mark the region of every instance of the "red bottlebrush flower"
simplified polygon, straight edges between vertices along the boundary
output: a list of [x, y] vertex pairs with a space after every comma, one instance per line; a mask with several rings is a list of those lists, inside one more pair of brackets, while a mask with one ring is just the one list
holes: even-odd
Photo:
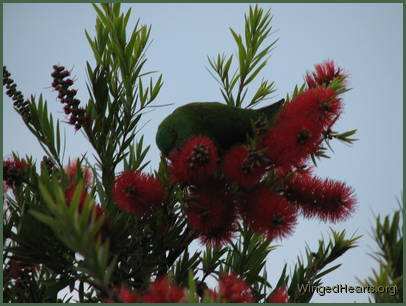
[[[81, 174], [84, 181], [85, 186], [89, 186], [92, 182], [93, 178], [93, 175], [91, 169], [87, 167], [82, 167], [81, 170]], [[65, 170], [66, 173], [71, 180], [74, 178], [79, 162], [80, 161], [76, 160], [71, 163], [69, 163]]]
[[20, 159], [15, 159], [9, 158], [3, 162], [3, 182], [5, 182], [6, 188], [11, 188], [15, 186], [19, 186], [23, 183], [25, 175], [25, 170], [26, 170], [28, 166], [26, 162], [24, 160]]
[[137, 293], [129, 291], [129, 290], [123, 287], [118, 286], [113, 288], [113, 294], [116, 295], [112, 298], [108, 298], [103, 301], [103, 302], [108, 303], [122, 302], [127, 303], [135, 303], [140, 302], [140, 297]]
[[305, 91], [295, 97], [292, 101], [285, 104], [281, 113], [277, 119], [275, 126], [268, 130], [262, 141], [262, 146], [267, 148], [266, 154], [276, 166], [281, 167], [295, 166], [303, 162], [312, 154], [316, 153], [323, 136], [322, 132], [330, 127], [342, 109], [341, 99], [337, 98], [334, 90], [323, 87], [319, 87]]
[[113, 197], [119, 208], [126, 212], [135, 214], [141, 216], [146, 216], [151, 215], [154, 209], [161, 204], [164, 196], [164, 188], [158, 179], [150, 175], [146, 175], [139, 171], [125, 171], [116, 178], [113, 190]]
[[279, 123], [289, 120], [296, 120], [294, 119], [305, 117], [319, 124], [324, 128], [327, 128], [332, 122], [342, 109], [342, 100], [336, 97], [336, 93], [333, 89], [322, 87], [317, 87], [303, 92], [294, 98], [291, 102], [285, 103], [283, 111], [278, 120]]
[[227, 192], [223, 181], [212, 181], [200, 186], [191, 192], [190, 199], [187, 203], [186, 212], [188, 225], [198, 233], [202, 242], [203, 243], [217, 248], [231, 241], [232, 235], [236, 229], [236, 225], [237, 213], [235, 204], [233, 199]]
[[243, 187], [250, 188], [258, 184], [261, 178], [265, 171], [266, 162], [263, 153], [253, 150], [248, 150], [244, 145], [240, 145], [233, 148], [227, 153], [224, 159], [223, 166], [223, 171], [225, 176], [230, 179], [234, 182]]
[[143, 300], [144, 303], [172, 303], [187, 302], [183, 291], [180, 287], [170, 285], [168, 277], [157, 278], [151, 285]]
[[313, 121], [304, 117], [292, 117], [280, 122], [274, 127], [268, 130], [263, 139], [262, 145], [268, 149], [265, 152], [266, 156], [270, 159], [272, 163], [279, 167], [288, 167], [297, 165], [302, 163], [312, 154], [316, 153], [319, 147], [322, 135], [322, 127]]
[[291, 205], [280, 195], [268, 189], [268, 187], [261, 185], [253, 192], [248, 201], [245, 213], [246, 218], [253, 230], [263, 233], [270, 239], [283, 238], [290, 235], [296, 223], [296, 211], [295, 207]]
[[336, 66], [332, 60], [328, 60], [323, 63], [315, 65], [315, 72], [308, 72], [305, 77], [306, 82], [309, 88], [314, 88], [318, 86], [328, 86], [333, 79], [338, 78], [345, 80], [348, 77], [343, 72], [341, 68]]
[[342, 221], [351, 215], [355, 208], [356, 200], [354, 190], [343, 182], [327, 179], [323, 180], [319, 178], [304, 174], [305, 175], [295, 175], [287, 185], [286, 196], [287, 199], [297, 205], [301, 209], [302, 213], [305, 217], [317, 217], [325, 221], [332, 221], [330, 222]]
[[218, 158], [217, 149], [214, 143], [207, 137], [198, 136], [193, 138], [188, 141], [177, 151], [173, 151], [170, 155], [172, 161], [171, 165], [172, 181], [178, 183], [184, 183], [189, 182], [198, 183], [202, 182], [212, 175], [213, 175], [216, 169]]
[[218, 300], [231, 303], [250, 303], [255, 302], [250, 288], [243, 280], [236, 276], [232, 274], [224, 274], [220, 276], [218, 292], [214, 292], [214, 294], [210, 294], [214, 300], [220, 299]]
[[271, 303], [288, 303], [288, 294], [285, 288], [279, 287], [272, 292], [268, 298], [268, 302]]

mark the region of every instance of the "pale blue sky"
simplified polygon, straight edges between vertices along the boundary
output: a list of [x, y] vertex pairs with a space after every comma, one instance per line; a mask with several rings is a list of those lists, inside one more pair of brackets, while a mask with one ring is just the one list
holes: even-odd
[[[282, 246], [270, 254], [267, 265], [271, 283], [276, 281], [286, 261], [292, 269], [298, 254], [303, 253], [306, 243], [314, 249], [321, 235], [326, 236], [330, 225], [336, 230], [345, 229], [350, 233], [364, 234], [359, 248], [350, 251], [338, 261], [344, 265], [323, 280], [326, 285], [344, 284], [357, 285], [355, 277], [365, 278], [377, 264], [367, 255], [376, 247], [370, 237], [373, 213], [387, 214], [397, 208], [396, 197], [400, 197], [403, 186], [403, 115], [402, 96], [403, 90], [402, 27], [403, 21], [402, 4], [260, 4], [265, 9], [271, 8], [273, 19], [273, 38], [280, 38], [262, 77], [276, 83], [275, 101], [293, 90], [294, 85], [302, 83], [305, 72], [326, 59], [332, 59], [349, 73], [352, 90], [344, 95], [345, 113], [336, 126], [341, 130], [358, 129], [357, 137], [361, 140], [349, 147], [335, 141], [333, 159], [321, 161], [316, 172], [321, 176], [342, 180], [354, 187], [359, 199], [358, 209], [348, 221], [333, 225], [311, 220], [301, 220], [292, 236], [282, 241]], [[194, 101], [222, 101], [218, 85], [205, 69], [208, 64], [206, 57], [236, 51], [228, 28], [243, 31], [243, 16], [249, 4], [131, 4], [124, 7], [133, 7], [132, 26], [139, 16], [142, 23], [151, 24], [153, 42], [147, 53], [149, 60], [147, 69], [160, 71], [164, 78], [164, 85], [157, 100], [159, 104], [174, 103], [174, 105], [157, 110], [144, 116], [150, 121], [141, 132], [152, 147], [148, 156], [152, 161], [150, 171], [157, 168], [159, 153], [154, 140], [157, 127], [164, 117], [179, 106]], [[4, 4], [3, 13], [4, 62], [24, 95], [44, 93], [50, 110], [61, 120], [65, 118], [55, 93], [50, 89], [52, 64], [61, 64], [72, 69], [78, 80], [75, 84], [82, 103], [87, 100], [85, 61], [93, 58], [84, 35], [84, 28], [94, 34], [95, 13], [89, 4]], [[4, 156], [9, 156], [12, 151], [29, 154], [39, 161], [43, 154], [40, 147], [25, 129], [20, 119], [12, 109], [10, 100], [4, 96], [3, 115], [3, 136]], [[66, 157], [74, 158], [92, 150], [80, 132], [75, 134], [70, 126], [66, 125], [67, 146]], [[322, 302], [368, 302], [365, 294], [327, 294], [323, 297], [315, 295], [313, 301]]]

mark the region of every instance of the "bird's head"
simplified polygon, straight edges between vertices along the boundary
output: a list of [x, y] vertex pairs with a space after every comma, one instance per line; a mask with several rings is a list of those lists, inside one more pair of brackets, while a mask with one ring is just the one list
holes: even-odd
[[158, 128], [156, 136], [156, 143], [158, 147], [164, 156], [168, 156], [170, 152], [173, 148], [175, 144], [178, 137], [176, 130], [174, 130], [168, 123], [167, 125], [165, 121], [161, 123], [161, 124]]

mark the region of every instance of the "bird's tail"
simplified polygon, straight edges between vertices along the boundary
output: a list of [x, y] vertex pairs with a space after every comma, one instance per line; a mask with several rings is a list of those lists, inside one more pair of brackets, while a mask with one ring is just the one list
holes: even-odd
[[256, 110], [264, 114], [269, 119], [275, 118], [274, 117], [279, 110], [283, 104], [285, 100], [283, 99], [279, 100], [279, 101], [272, 104], [268, 106], [263, 107]]

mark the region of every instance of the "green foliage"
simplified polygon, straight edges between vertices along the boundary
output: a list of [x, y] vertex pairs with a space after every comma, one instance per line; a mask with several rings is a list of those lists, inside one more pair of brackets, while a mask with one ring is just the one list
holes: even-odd
[[43, 201], [46, 203], [49, 214], [39, 212], [35, 210], [29, 211], [32, 215], [50, 227], [58, 238], [61, 241], [70, 249], [83, 256], [83, 261], [78, 261], [76, 269], [84, 272], [90, 275], [93, 279], [94, 284], [103, 288], [107, 288], [115, 262], [114, 258], [109, 266], [109, 242], [102, 235], [102, 226], [106, 217], [102, 216], [96, 220], [96, 213], [92, 209], [94, 205], [92, 197], [88, 196], [84, 202], [82, 210], [78, 210], [83, 190], [83, 186], [80, 182], [75, 189], [72, 201], [69, 206], [65, 202], [64, 193], [56, 180], [52, 179], [43, 178], [39, 185]]
[[310, 302], [314, 292], [310, 290], [299, 290], [307, 285], [312, 286], [318, 286], [322, 285], [322, 277], [327, 274], [335, 270], [341, 266], [341, 263], [328, 268], [325, 267], [333, 262], [349, 250], [357, 246], [356, 243], [360, 238], [362, 236], [351, 236], [350, 238], [346, 238], [346, 231], [338, 232], [331, 230], [332, 236], [327, 245], [323, 240], [319, 240], [319, 245], [317, 251], [312, 251], [308, 248], [306, 248], [306, 261], [302, 258], [299, 257], [293, 272], [290, 276], [287, 275], [285, 266], [278, 282], [277, 287], [280, 286], [288, 287], [289, 302], [298, 303], [305, 303]]
[[[250, 7], [248, 16], [245, 16], [245, 26], [244, 35], [237, 34], [234, 30], [230, 28], [232, 35], [237, 46], [238, 68], [231, 76], [230, 71], [233, 59], [233, 55], [227, 56], [218, 54], [217, 58], [208, 58], [210, 66], [218, 76], [212, 75], [218, 81], [221, 86], [221, 93], [226, 103], [231, 106], [242, 107], [245, 98], [248, 90], [247, 86], [254, 80], [267, 64], [268, 58], [271, 51], [276, 42], [274, 41], [264, 47], [262, 47], [266, 40], [270, 35], [271, 27], [270, 23], [272, 19], [270, 11], [265, 12], [256, 5], [254, 8]], [[252, 107], [267, 99], [274, 91], [274, 82], [270, 82], [263, 79], [247, 106]]]
[[272, 285], [267, 282], [265, 265], [268, 254], [276, 247], [271, 245], [271, 241], [265, 238], [264, 236], [254, 232], [250, 229], [241, 227], [241, 235], [236, 241], [231, 243], [231, 247], [229, 247], [225, 257], [224, 264], [220, 267], [220, 271], [231, 272], [241, 276], [252, 288], [255, 299], [258, 301], [266, 298], [267, 289]]
[[[96, 26], [96, 36], [93, 40], [86, 30], [86, 36], [91, 47], [96, 60], [96, 65], [93, 69], [87, 62], [87, 70], [89, 81], [88, 89], [90, 98], [85, 111], [91, 116], [93, 123], [90, 127], [85, 127], [85, 133], [96, 152], [98, 165], [102, 172], [102, 180], [105, 197], [104, 201], [111, 205], [111, 190], [114, 171], [117, 165], [130, 155], [126, 165], [134, 163], [134, 148], [132, 144], [138, 131], [138, 124], [144, 111], [154, 102], [163, 84], [161, 74], [155, 82], [150, 77], [148, 86], [144, 85], [143, 78], [154, 72], [144, 72], [143, 68], [147, 60], [145, 52], [149, 43], [151, 28], [137, 22], [130, 37], [126, 37], [126, 30], [131, 12], [130, 8], [125, 14], [120, 12], [120, 3], [110, 4], [93, 5], [97, 13]], [[141, 154], [149, 149], [143, 149], [143, 143], [141, 139], [137, 144], [137, 154]], [[105, 142], [98, 141], [103, 138]]]
[[[375, 225], [373, 229], [373, 236], [379, 249], [372, 255], [379, 265], [379, 271], [373, 270], [373, 275], [362, 281], [357, 279], [364, 286], [368, 286], [376, 288], [393, 288], [382, 292], [376, 292], [372, 294], [372, 301], [378, 303], [403, 303], [403, 222], [402, 217], [403, 201], [399, 203], [400, 209], [394, 212], [392, 216], [386, 215], [382, 221], [380, 216], [376, 216]], [[396, 287], [396, 290], [391, 290]]]

